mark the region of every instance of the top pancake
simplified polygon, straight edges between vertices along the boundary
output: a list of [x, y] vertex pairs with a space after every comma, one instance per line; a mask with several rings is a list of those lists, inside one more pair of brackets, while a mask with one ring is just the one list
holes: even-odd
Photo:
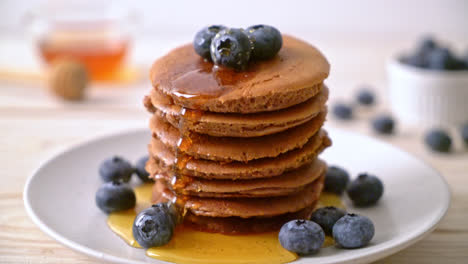
[[176, 104], [188, 108], [214, 112], [233, 113], [251, 113], [278, 110], [301, 103], [312, 97], [319, 91], [317, 87], [328, 76], [330, 67], [326, 59], [316, 48], [305, 42], [289, 36], [284, 35], [282, 48], [274, 58], [266, 61], [250, 62], [249, 66], [246, 71], [239, 72], [223, 67], [214, 67], [212, 63], [205, 61], [198, 55], [194, 51], [191, 43], [173, 50], [155, 62], [150, 71], [150, 76], [153, 86], [161, 92], [171, 97]]

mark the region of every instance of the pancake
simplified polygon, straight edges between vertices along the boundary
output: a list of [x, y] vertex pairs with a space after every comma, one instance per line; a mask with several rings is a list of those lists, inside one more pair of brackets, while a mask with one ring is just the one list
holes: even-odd
[[[325, 121], [326, 115], [326, 109], [311, 120], [303, 124], [279, 133], [261, 137], [245, 138], [223, 137], [216, 137], [194, 133], [190, 133], [185, 137], [188, 143], [183, 145], [183, 148], [178, 148], [179, 153], [184, 153], [197, 159], [205, 159], [219, 161], [238, 161], [247, 162], [251, 160], [263, 158], [274, 157], [294, 149], [302, 147], [321, 127]], [[169, 148], [175, 151], [182, 135], [177, 128], [166, 122], [155, 114], [150, 121], [150, 128], [154, 136]]]
[[245, 71], [239, 72], [225, 67], [216, 67], [210, 62], [204, 60], [194, 52], [192, 44], [188, 44], [172, 50], [166, 55], [155, 61], [150, 71], [150, 78], [155, 89], [171, 97], [175, 104], [191, 109], [199, 109], [205, 111], [228, 113], [252, 113], [270, 111], [286, 108], [303, 102], [312, 97], [319, 91], [317, 87], [329, 74], [330, 66], [324, 56], [313, 46], [305, 42], [290, 36], [283, 35], [283, 46], [277, 56], [269, 60], [261, 61], [252, 61]]
[[[270, 217], [288, 213], [293, 213], [310, 206], [318, 200], [323, 188], [325, 173], [324, 171], [321, 176], [313, 182], [307, 185], [300, 191], [290, 195], [286, 196], [259, 198], [228, 198], [222, 199], [191, 196], [184, 196], [178, 195], [176, 203], [183, 207], [194, 215], [212, 217], [231, 217], [233, 216], [242, 218], [259, 217]], [[174, 200], [176, 196], [161, 180], [156, 182], [153, 192], [153, 200], [157, 200], [162, 199], [158, 196], [162, 196], [169, 200]]]
[[254, 160], [247, 163], [241, 162], [232, 162], [226, 163], [209, 160], [199, 159], [195, 159], [186, 155], [179, 156], [179, 164], [174, 167], [175, 158], [175, 154], [171, 149], [166, 147], [161, 141], [156, 138], [152, 138], [150, 145], [148, 147], [150, 155], [154, 157], [159, 166], [169, 169], [177, 168], [179, 174], [210, 179], [229, 179], [233, 180], [240, 179], [246, 179], [263, 178], [281, 175], [284, 172], [298, 168], [313, 161], [324, 149], [332, 144], [325, 130], [321, 130], [312, 136], [303, 147], [285, 153], [273, 158], [266, 158]]
[[166, 171], [158, 166], [154, 159], [150, 158], [146, 167], [151, 176], [157, 179], [166, 181], [166, 184], [170, 185], [176, 194], [203, 197], [232, 198], [233, 197], [268, 197], [289, 195], [303, 189], [303, 187], [317, 179], [327, 168], [325, 162], [318, 159], [298, 169], [288, 172], [276, 177], [268, 178], [263, 178], [248, 180], [207, 180], [205, 179], [179, 175], [175, 181], [171, 172]]
[[181, 120], [187, 130], [203, 134], [220, 137], [254, 137], [267, 135], [277, 133], [302, 124], [308, 121], [322, 111], [327, 101], [329, 92], [327, 87], [320, 85], [320, 90], [317, 95], [300, 104], [285, 109], [269, 112], [250, 114], [241, 114], [231, 113], [227, 114], [210, 112], [203, 112], [191, 110], [187, 110], [189, 114], [182, 115], [183, 111], [181, 106], [175, 105], [171, 99], [152, 89], [150, 96], [145, 97], [144, 104], [149, 111], [163, 118], [174, 126], [179, 127]]

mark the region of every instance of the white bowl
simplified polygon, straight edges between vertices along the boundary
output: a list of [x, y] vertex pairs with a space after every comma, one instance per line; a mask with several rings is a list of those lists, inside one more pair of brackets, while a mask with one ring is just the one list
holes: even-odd
[[444, 71], [424, 69], [404, 64], [396, 58], [392, 58], [387, 64], [387, 70], [389, 86], [390, 103], [393, 113], [398, 117], [401, 122], [412, 125], [423, 126], [458, 126], [468, 121], [468, 70], [448, 71]]

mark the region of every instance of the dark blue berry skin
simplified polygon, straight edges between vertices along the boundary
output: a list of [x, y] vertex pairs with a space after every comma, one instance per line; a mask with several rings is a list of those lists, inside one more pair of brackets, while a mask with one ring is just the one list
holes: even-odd
[[426, 55], [418, 53], [417, 54], [413, 54], [404, 56], [400, 58], [400, 61], [405, 64], [421, 68], [427, 68], [428, 66]]
[[351, 182], [347, 189], [347, 193], [349, 197], [353, 202], [354, 206], [363, 207], [368, 206], [376, 204], [383, 194], [384, 187], [382, 182], [376, 177], [372, 175], [365, 173], [361, 173], [363, 174], [359, 174], [357, 178]]
[[108, 182], [103, 184], [98, 190], [95, 197], [96, 204], [103, 212], [108, 213], [130, 209], [134, 207], [136, 203], [136, 198], [133, 190], [129, 187], [121, 182], [116, 181], [114, 182]]
[[326, 173], [324, 187], [325, 191], [334, 193], [340, 195], [341, 195], [346, 188], [349, 181], [349, 175], [347, 171], [339, 167], [335, 166], [329, 166]]
[[247, 67], [251, 54], [252, 48], [252, 44], [247, 35], [243, 29], [230, 28], [220, 31], [213, 39], [210, 48], [211, 58], [215, 64], [233, 68], [237, 70], [243, 70]]
[[358, 103], [359, 103], [362, 105], [364, 105], [369, 106], [374, 104], [375, 100], [375, 96], [373, 92], [368, 89], [363, 89], [359, 91], [356, 98]]
[[144, 248], [157, 247], [167, 244], [171, 240], [176, 224], [175, 217], [171, 208], [172, 206], [165, 203], [160, 203], [153, 206], [142, 211], [136, 216], [132, 229], [133, 235], [138, 244]]
[[281, 245], [286, 249], [301, 255], [307, 255], [315, 253], [320, 249], [324, 242], [325, 238], [325, 234], [322, 229], [319, 225], [311, 221], [307, 220], [293, 220], [284, 224], [281, 228], [279, 234], [279, 240]]
[[211, 25], [211, 26], [203, 28], [203, 29], [196, 33], [195, 37], [194, 38], [193, 45], [196, 53], [206, 60], [211, 61], [210, 47], [213, 37], [220, 31], [224, 29], [226, 29], [226, 27], [222, 25]]
[[466, 145], [468, 145], [468, 124], [466, 124], [462, 127], [461, 132], [462, 138]]
[[333, 227], [336, 222], [337, 221], [347, 213], [343, 210], [332, 206], [327, 206], [329, 207], [324, 207], [320, 208], [313, 212], [313, 213], [310, 220], [320, 225], [327, 236], [328, 235], [332, 235], [332, 231]]
[[334, 105], [332, 111], [335, 117], [336, 117], [343, 120], [347, 120], [352, 119], [352, 114], [353, 112], [351, 107], [347, 105], [340, 103]]
[[460, 60], [454, 56], [448, 48], [436, 48], [431, 51], [427, 56], [428, 66], [428, 68], [438, 70], [460, 70], [464, 68], [464, 63]]
[[418, 50], [415, 52], [424, 55], [426, 55], [433, 50], [438, 47], [438, 45], [434, 39], [430, 36], [425, 36], [427, 37], [422, 38], [419, 44]]
[[129, 181], [134, 171], [132, 166], [130, 162], [118, 156], [113, 157], [108, 159], [102, 162], [99, 168], [99, 173], [101, 177], [104, 182], [116, 181], [120, 181], [127, 182]]
[[442, 152], [450, 152], [452, 141], [450, 137], [445, 131], [437, 129], [427, 132], [424, 139], [428, 147], [435, 151]]
[[374, 235], [375, 231], [374, 225], [370, 219], [364, 216], [353, 214], [347, 214], [338, 220], [333, 227], [333, 237], [336, 243], [341, 247], [351, 249], [355, 248], [359, 248], [365, 246], [370, 242]]
[[385, 116], [379, 116], [374, 119], [373, 119], [371, 123], [374, 130], [379, 133], [384, 134], [392, 134], [394, 130], [395, 122], [392, 117], [383, 115]]
[[150, 178], [148, 177], [150, 176], [148, 172], [146, 171], [145, 167], [147, 162], [149, 158], [148, 156], [144, 156], [138, 160], [135, 166], [135, 172], [141, 181], [146, 182], [152, 182], [154, 181]]
[[253, 48], [251, 58], [258, 60], [264, 60], [273, 58], [277, 54], [281, 48], [283, 43], [282, 36], [279, 30], [271, 26], [261, 24], [248, 27], [246, 31], [250, 39], [253, 44]]

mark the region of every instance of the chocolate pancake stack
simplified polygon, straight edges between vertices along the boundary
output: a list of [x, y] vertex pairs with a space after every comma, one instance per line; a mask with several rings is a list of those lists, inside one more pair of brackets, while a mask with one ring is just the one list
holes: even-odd
[[322, 126], [326, 118], [328, 90], [323, 82], [329, 73], [329, 64], [316, 48], [300, 40], [283, 35], [283, 46], [276, 57], [270, 60], [251, 63], [246, 71], [239, 72], [215, 66], [199, 57], [189, 44], [176, 49], [156, 61], [152, 67], [150, 76], [154, 87], [145, 99], [145, 106], [152, 114], [150, 125], [153, 136], [149, 145], [150, 159], [145, 167], [156, 180], [153, 195], [153, 202], [171, 200], [178, 204], [184, 213], [184, 223], [205, 231], [227, 233], [240, 233], [261, 232], [277, 229], [287, 220], [310, 217], [322, 191], [326, 164], [317, 157], [331, 142]]

